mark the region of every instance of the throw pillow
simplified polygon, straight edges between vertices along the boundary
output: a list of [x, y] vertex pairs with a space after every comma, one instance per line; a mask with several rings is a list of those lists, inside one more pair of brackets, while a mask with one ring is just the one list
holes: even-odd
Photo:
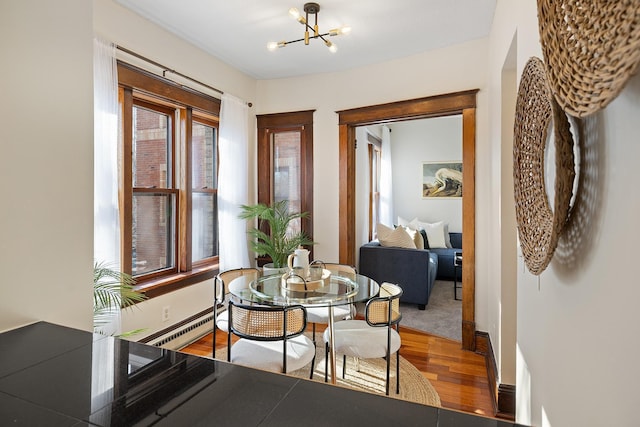
[[[445, 247], [448, 248], [452, 248], [452, 245], [450, 241], [450, 236], [448, 227], [448, 223], [443, 221], [439, 221], [443, 223], [444, 233]], [[416, 221], [411, 225], [415, 225], [415, 227], [419, 230], [423, 230], [427, 227], [431, 226], [435, 224], [439, 224], [439, 222], [437, 223], [428, 223], [417, 221]], [[425, 248], [429, 248], [428, 244], [429, 243], [425, 244]]]
[[427, 236], [430, 248], [447, 248], [446, 243], [444, 229], [444, 223], [445, 222], [441, 221], [436, 223], [431, 224], [427, 223], [422, 223]]
[[405, 231], [404, 227], [400, 227], [392, 229], [382, 224], [377, 224], [377, 231], [378, 239], [381, 245], [387, 247], [391, 247], [410, 248], [415, 249], [416, 247], [414, 242], [410, 235]]
[[444, 223], [444, 231], [445, 243], [447, 248], [452, 248], [452, 245], [450, 240], [450, 236], [448, 228], [448, 223]]
[[[412, 226], [410, 225], [413, 223], [417, 221], [417, 217], [412, 220], [407, 220], [400, 216], [398, 216], [398, 220], [397, 222], [399, 226], [408, 227]], [[418, 227], [410, 227], [416, 229]]]
[[415, 245], [416, 249], [424, 249], [424, 241], [422, 236], [420, 232], [416, 230], [409, 227], [404, 227], [406, 232], [407, 232], [412, 239]]
[[427, 235], [425, 230], [422, 227], [419, 231], [423, 239], [423, 243], [424, 249], [430, 249], [430, 248]]

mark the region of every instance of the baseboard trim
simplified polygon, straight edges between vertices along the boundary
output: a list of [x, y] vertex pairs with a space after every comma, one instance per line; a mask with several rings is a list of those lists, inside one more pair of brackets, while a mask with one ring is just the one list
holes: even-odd
[[489, 334], [485, 332], [476, 331], [475, 335], [476, 353], [483, 355], [485, 359], [490, 394], [494, 411], [494, 416], [503, 419], [515, 421], [515, 402], [516, 390], [515, 385], [503, 384], [498, 384], [497, 366], [491, 343]]
[[213, 312], [213, 307], [210, 307], [185, 319], [168, 327], [158, 331], [150, 335], [139, 340], [138, 342], [143, 343], [148, 343], [156, 339], [161, 336], [166, 334], [187, 324], [200, 317], [208, 314]]
[[515, 419], [516, 397], [516, 390], [515, 385], [503, 384], [499, 384], [498, 389], [498, 410], [496, 414], [497, 417], [503, 418], [514, 421]]

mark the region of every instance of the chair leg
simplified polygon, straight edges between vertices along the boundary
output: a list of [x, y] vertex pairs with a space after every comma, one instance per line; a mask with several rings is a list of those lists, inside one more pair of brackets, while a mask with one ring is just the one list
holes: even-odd
[[346, 366], [346, 355], [343, 355], [343, 366], [342, 375], [343, 379], [345, 378]]
[[312, 323], [312, 334], [314, 345], [316, 341], [316, 339], [315, 341], [316, 325], [315, 323]]
[[329, 347], [327, 342], [325, 345], [325, 370], [324, 377], [325, 383], [328, 382], [328, 359]]
[[[311, 363], [310, 375], [309, 379], [312, 380], [313, 378], [314, 369], [315, 365], [315, 360], [316, 358], [315, 353], [314, 351], [314, 356]], [[314, 347], [315, 349], [315, 344]]]
[[212, 348], [212, 358], [215, 359], [216, 347], [216, 330], [217, 328], [215, 322], [215, 316], [214, 318], [213, 327], [213, 331], [212, 335], [213, 339]]
[[390, 371], [390, 356], [391, 355], [387, 354], [386, 361], [386, 383], [385, 392], [387, 396], [389, 395], [389, 391]]

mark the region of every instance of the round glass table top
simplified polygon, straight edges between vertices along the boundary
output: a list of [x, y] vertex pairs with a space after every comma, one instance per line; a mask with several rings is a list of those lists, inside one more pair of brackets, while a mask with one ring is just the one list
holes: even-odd
[[241, 276], [231, 281], [229, 285], [229, 292], [244, 301], [273, 305], [284, 305], [299, 304], [307, 306], [318, 306], [341, 305], [357, 302], [366, 301], [378, 294], [379, 286], [377, 282], [366, 276], [338, 271], [329, 269], [331, 273], [327, 285], [306, 291], [287, 289], [283, 284], [283, 276], [279, 274], [260, 277], [254, 281], [248, 276]]

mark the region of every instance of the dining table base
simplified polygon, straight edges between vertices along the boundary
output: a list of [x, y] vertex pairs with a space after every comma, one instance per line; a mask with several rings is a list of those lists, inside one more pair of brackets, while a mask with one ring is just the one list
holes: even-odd
[[331, 383], [335, 385], [336, 383], [336, 357], [335, 346], [334, 327], [333, 306], [329, 305], [328, 308], [329, 311], [328, 316], [329, 342], [329, 346], [330, 352], [329, 351], [330, 363]]

